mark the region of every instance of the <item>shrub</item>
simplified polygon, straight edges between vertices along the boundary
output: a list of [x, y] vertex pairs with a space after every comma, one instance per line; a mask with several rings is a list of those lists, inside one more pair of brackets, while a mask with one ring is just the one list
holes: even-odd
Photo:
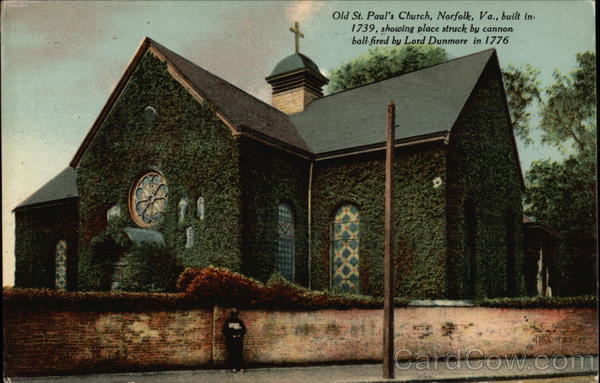
[[597, 307], [597, 298], [592, 295], [581, 295], [583, 296], [567, 297], [530, 297], [502, 298], [486, 299], [476, 303], [478, 306], [489, 307], [524, 308], [549, 308], [572, 307], [576, 308], [581, 307]]
[[[249, 308], [278, 309], [298, 310], [303, 309], [339, 309], [362, 308], [383, 308], [383, 298], [360, 295], [337, 294], [332, 292], [310, 290], [290, 282], [278, 274], [273, 274], [266, 285], [260, 282], [224, 268], [210, 266], [202, 269], [194, 268], [187, 269], [180, 275], [177, 285], [178, 291], [183, 291], [188, 298], [202, 305], [208, 305], [233, 306]], [[401, 299], [395, 299], [395, 306], [406, 306], [408, 301]]]
[[5, 308], [65, 310], [74, 311], [116, 312], [123, 311], [158, 311], [191, 308], [197, 306], [187, 300], [184, 294], [164, 293], [141, 293], [119, 292], [80, 292], [60, 291], [49, 289], [35, 289], [3, 288], [3, 304]]
[[181, 275], [177, 284], [178, 288], [183, 291], [188, 298], [205, 305], [217, 305], [231, 307], [235, 306], [246, 307], [255, 305], [261, 300], [264, 286], [259, 282], [243, 275], [224, 268], [210, 266], [202, 269], [193, 268], [185, 270]]
[[136, 246], [125, 254], [123, 258], [124, 264], [121, 285], [121, 289], [125, 291], [176, 292], [176, 283], [179, 275], [183, 268], [173, 253], [172, 250], [166, 247], [153, 244], [144, 243], [143, 245]]

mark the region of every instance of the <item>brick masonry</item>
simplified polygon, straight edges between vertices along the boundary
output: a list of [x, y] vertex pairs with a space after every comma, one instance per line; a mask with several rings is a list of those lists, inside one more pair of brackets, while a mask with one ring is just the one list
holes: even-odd
[[272, 105], [283, 112], [289, 114], [297, 113], [302, 111], [314, 100], [321, 97], [306, 87], [301, 87], [272, 94]]
[[[229, 316], [226, 309], [133, 313], [110, 313], [33, 310], [14, 310], [4, 312], [4, 362], [9, 375], [30, 375], [84, 372], [179, 368], [206, 368], [222, 366], [226, 359], [226, 350], [221, 332], [224, 320]], [[396, 350], [402, 359], [424, 355], [462, 355], [473, 349], [471, 356], [510, 355], [597, 354], [597, 311], [593, 309], [519, 309], [464, 307], [410, 307], [396, 309]], [[269, 311], [252, 310], [242, 312], [241, 317], [248, 329], [245, 341], [245, 359], [252, 364], [281, 364], [381, 360], [382, 314], [380, 310]]]

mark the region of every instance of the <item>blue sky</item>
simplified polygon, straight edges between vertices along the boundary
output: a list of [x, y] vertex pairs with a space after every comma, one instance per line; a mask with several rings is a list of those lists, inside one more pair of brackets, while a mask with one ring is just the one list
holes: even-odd
[[[428, 11], [433, 15], [442, 10], [450, 12], [469, 10], [477, 18], [481, 10], [496, 14], [517, 12], [535, 14], [535, 20], [485, 24], [513, 26], [509, 45], [495, 45], [502, 66], [530, 64], [540, 69], [542, 86], [551, 82], [553, 70], [568, 72], [575, 66], [575, 53], [594, 49], [594, 5], [591, 1], [473, 2], [445, 1], [324, 2], [316, 1], [245, 2], [171, 1], [64, 1], [43, 2], [10, 0], [1, 2], [2, 108], [2, 171], [3, 285], [12, 285], [14, 270], [14, 217], [10, 210], [67, 166], [143, 37], [148, 36], [201, 66], [265, 101], [270, 102], [270, 87], [264, 80], [279, 60], [294, 52], [293, 36], [287, 29], [297, 20], [306, 37], [301, 42], [301, 51], [313, 59], [325, 73], [342, 63], [366, 51], [369, 47], [352, 45], [351, 22], [331, 18], [334, 11], [391, 12], [409, 11], [413, 13]], [[533, 160], [559, 156], [556, 151], [536, 143], [527, 147], [519, 144], [522, 166], [525, 171]], [[467, 44], [458, 46], [443, 46], [453, 58], [485, 49], [492, 46]], [[419, 26], [422, 20], [405, 24]], [[431, 25], [448, 24], [432, 20]]]

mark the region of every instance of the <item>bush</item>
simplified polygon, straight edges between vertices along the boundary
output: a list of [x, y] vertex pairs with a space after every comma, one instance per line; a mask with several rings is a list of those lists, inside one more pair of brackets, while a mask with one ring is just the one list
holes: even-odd
[[121, 285], [121, 289], [125, 291], [176, 292], [176, 283], [179, 275], [183, 268], [171, 250], [167, 247], [144, 243], [144, 245], [136, 246], [125, 254], [123, 258], [124, 264]]
[[192, 308], [198, 306], [187, 300], [184, 294], [164, 293], [140, 293], [118, 292], [76, 292], [60, 291], [49, 289], [31, 289], [9, 288], [4, 287], [3, 292], [3, 306], [8, 309], [12, 308], [29, 309], [44, 309], [78, 311], [110, 312], [149, 311], [159, 311]]
[[[339, 294], [330, 292], [310, 290], [290, 282], [278, 274], [272, 275], [266, 285], [260, 282], [224, 268], [210, 266], [202, 269], [193, 268], [187, 269], [180, 275], [177, 285], [178, 290], [183, 292], [191, 300], [201, 305], [216, 305], [230, 307], [258, 308], [269, 309], [339, 309], [362, 308], [383, 308], [383, 299], [379, 297]], [[395, 306], [406, 306], [408, 301], [400, 299], [395, 299]]]
[[597, 307], [597, 298], [592, 295], [581, 295], [583, 296], [569, 297], [530, 297], [502, 298], [486, 299], [475, 303], [479, 306], [488, 307], [524, 308], [552, 308], [571, 307], [575, 308], [588, 307]]
[[177, 288], [185, 293], [188, 298], [205, 305], [217, 305], [231, 307], [235, 306], [244, 307], [253, 306], [261, 299], [264, 286], [259, 282], [243, 275], [224, 268], [210, 266], [202, 269], [194, 268], [187, 269], [181, 274], [177, 284]]

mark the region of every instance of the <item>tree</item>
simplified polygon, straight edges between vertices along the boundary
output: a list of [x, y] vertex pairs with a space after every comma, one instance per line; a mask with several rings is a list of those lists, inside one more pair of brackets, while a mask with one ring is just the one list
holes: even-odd
[[596, 219], [595, 198], [597, 182], [595, 156], [589, 150], [570, 156], [562, 162], [558, 162], [549, 160], [535, 161], [526, 175], [527, 189], [525, 198], [526, 206], [526, 213], [552, 226], [568, 236], [572, 236], [576, 233], [575, 237], [582, 238], [593, 238], [595, 234], [595, 223]]
[[540, 126], [543, 132], [542, 142], [556, 146], [564, 150], [568, 150], [569, 143], [573, 143], [577, 151], [590, 150], [595, 147], [596, 131], [596, 104], [595, 89], [596, 79], [595, 66], [596, 58], [595, 53], [589, 51], [576, 55], [578, 66], [568, 77], [557, 72], [554, 73], [555, 83], [546, 89], [548, 100], [542, 111], [542, 120]]
[[540, 128], [542, 132], [542, 142], [559, 148], [569, 155], [563, 162], [546, 160], [534, 162], [526, 176], [527, 186], [525, 198], [525, 213], [559, 230], [562, 236], [562, 255], [557, 259], [559, 279], [562, 283], [560, 294], [576, 294], [594, 292], [595, 277], [591, 271], [595, 270], [596, 252], [596, 209], [597, 185], [596, 162], [596, 129], [595, 66], [595, 53], [586, 52], [576, 55], [578, 66], [568, 77], [559, 73], [554, 74], [555, 82], [546, 88], [547, 103], [542, 104]]
[[542, 132], [542, 142], [558, 147], [571, 153], [564, 162], [538, 161], [533, 163], [527, 175], [528, 186], [526, 200], [530, 213], [560, 230], [584, 232], [593, 232], [595, 227], [596, 173], [596, 159], [595, 154], [596, 142], [595, 67], [595, 54], [590, 52], [577, 55], [578, 68], [568, 77], [555, 72], [555, 83], [546, 88], [547, 102], [542, 106], [540, 128]]
[[376, 47], [371, 49], [366, 53], [355, 58], [343, 64], [339, 67], [331, 71], [330, 76], [329, 92], [336, 92], [352, 88], [396, 76], [425, 67], [440, 63], [448, 59], [448, 53], [442, 48], [429, 45], [406, 45], [399, 47]]
[[595, 284], [597, 277], [594, 273], [596, 260], [596, 190], [597, 180], [595, 155], [590, 151], [584, 151], [569, 156], [564, 162], [558, 162], [545, 160], [534, 162], [527, 175], [526, 208], [525, 213], [557, 229], [561, 235], [558, 255], [553, 262], [551, 279], [553, 279], [554, 292], [561, 296], [569, 295], [592, 294], [595, 290]]
[[517, 68], [511, 65], [502, 71], [507, 97], [508, 104], [515, 134], [526, 144], [533, 143], [530, 134], [532, 129], [529, 125], [531, 115], [529, 110], [535, 102], [541, 103], [541, 98], [538, 77], [540, 71], [530, 65], [526, 65], [524, 69]]

